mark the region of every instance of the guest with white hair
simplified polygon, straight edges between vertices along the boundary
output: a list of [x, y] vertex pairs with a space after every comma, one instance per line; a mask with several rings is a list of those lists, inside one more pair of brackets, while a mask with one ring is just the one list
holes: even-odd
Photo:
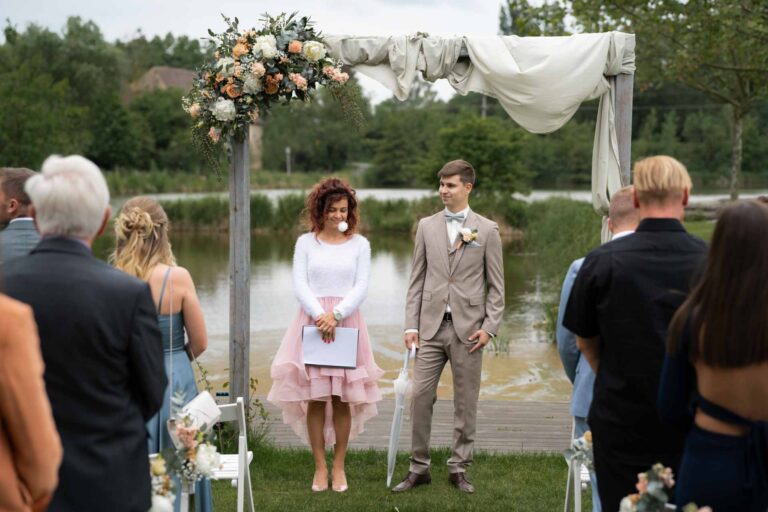
[[151, 495], [145, 422], [160, 409], [167, 380], [163, 364], [162, 342], [150, 289], [147, 283], [118, 270], [95, 258], [91, 252], [92, 241], [102, 234], [110, 217], [109, 194], [105, 179], [97, 166], [82, 156], [51, 156], [44, 162], [41, 172], [27, 181], [25, 189], [31, 200], [30, 214], [36, 221], [42, 240], [27, 257], [14, 259], [4, 265], [4, 290], [7, 295], [31, 306], [37, 323], [45, 369], [44, 377], [56, 425], [62, 440], [64, 455], [59, 474], [59, 486], [54, 494], [49, 511], [109, 510], [114, 511], [145, 511], [149, 509]]

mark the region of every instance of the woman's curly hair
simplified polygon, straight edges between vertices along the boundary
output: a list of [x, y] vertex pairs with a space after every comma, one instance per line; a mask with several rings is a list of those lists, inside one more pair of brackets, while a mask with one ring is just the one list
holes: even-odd
[[306, 211], [311, 232], [317, 233], [323, 230], [326, 216], [332, 204], [346, 198], [348, 203], [347, 221], [349, 228], [344, 234], [349, 237], [354, 233], [358, 222], [358, 214], [356, 192], [346, 181], [338, 178], [329, 177], [322, 180], [313, 187], [306, 199]]

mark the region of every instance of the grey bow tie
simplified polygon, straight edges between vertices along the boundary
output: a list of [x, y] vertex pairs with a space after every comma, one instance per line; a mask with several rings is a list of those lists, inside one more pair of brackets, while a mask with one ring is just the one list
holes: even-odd
[[454, 221], [460, 222], [460, 223], [464, 221], [465, 217], [463, 213], [452, 213], [446, 210], [443, 212], [447, 222]]

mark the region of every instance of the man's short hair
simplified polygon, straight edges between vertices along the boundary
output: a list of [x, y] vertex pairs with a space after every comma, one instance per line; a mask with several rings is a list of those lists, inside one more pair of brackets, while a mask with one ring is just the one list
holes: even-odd
[[634, 187], [632, 185], [621, 188], [614, 193], [610, 200], [609, 212], [609, 216], [614, 226], [624, 226], [630, 224], [638, 224], [640, 219], [639, 216], [639, 210], [635, 208], [634, 204], [633, 193]]
[[0, 169], [0, 188], [6, 199], [15, 199], [23, 206], [28, 206], [30, 203], [30, 199], [24, 188], [25, 184], [28, 179], [37, 173], [27, 168], [16, 168], [6, 167]]
[[474, 185], [476, 178], [476, 174], [474, 169], [471, 164], [463, 160], [454, 160], [445, 164], [437, 174], [439, 178], [452, 176], [455, 175], [459, 175], [462, 182]]
[[673, 198], [682, 197], [684, 191], [693, 189], [691, 179], [685, 166], [673, 157], [661, 155], [644, 158], [636, 162], [633, 171], [633, 181], [638, 201], [642, 203], [661, 203]]
[[78, 155], [63, 157], [54, 154], [45, 160], [40, 173], [27, 180], [25, 188], [31, 199], [36, 212], [36, 221], [41, 235], [56, 235], [87, 239], [94, 237], [102, 226], [104, 214], [109, 206], [109, 191], [105, 180], [99, 168], [91, 161]]

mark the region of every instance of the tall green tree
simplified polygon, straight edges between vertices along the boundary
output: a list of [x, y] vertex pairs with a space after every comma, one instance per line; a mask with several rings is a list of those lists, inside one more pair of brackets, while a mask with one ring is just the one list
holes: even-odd
[[533, 5], [527, 0], [505, 0], [500, 8], [499, 21], [500, 32], [505, 35], [532, 36], [556, 36], [565, 35], [569, 33], [566, 29], [566, 19], [568, 12], [567, 3], [561, 0], [547, 1], [540, 5]]
[[[491, 194], [495, 193], [510, 194], [516, 192], [527, 192], [530, 188], [531, 175], [523, 166], [522, 150], [528, 135], [524, 130], [516, 126], [512, 121], [493, 118], [468, 117], [454, 125], [442, 129], [439, 133], [439, 141], [432, 168], [439, 169], [443, 163], [456, 159], [463, 159], [469, 161], [478, 173], [477, 187], [480, 192]], [[423, 176], [434, 183], [434, 174]]]
[[679, 82], [704, 93], [714, 101], [728, 106], [731, 114], [731, 133], [730, 192], [732, 200], [738, 198], [743, 155], [744, 121], [757, 102], [768, 98], [768, 54], [765, 50], [768, 39], [768, 4], [763, 0], [672, 0], [668, 1], [628, 0], [606, 0], [598, 3], [588, 0], [572, 0], [572, 6], [574, 15], [587, 31], [615, 29], [637, 33], [637, 53], [641, 80], [647, 82]]
[[87, 110], [74, 104], [70, 87], [66, 80], [55, 81], [50, 74], [38, 72], [37, 67], [29, 62], [19, 62], [16, 66], [0, 68], [0, 159], [1, 165], [37, 168], [47, 156], [53, 153], [67, 154], [84, 152], [90, 143]]

